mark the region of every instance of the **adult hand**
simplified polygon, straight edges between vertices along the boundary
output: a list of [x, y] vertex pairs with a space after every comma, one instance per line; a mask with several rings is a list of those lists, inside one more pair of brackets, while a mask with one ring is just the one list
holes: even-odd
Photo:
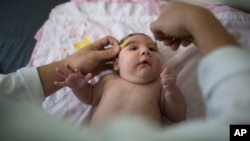
[[[114, 38], [110, 36], [107, 36], [93, 43], [88, 46], [84, 47], [67, 58], [65, 60], [65, 64], [69, 64], [74, 68], [78, 68], [84, 74], [91, 72], [91, 73], [95, 74], [99, 72], [108, 67], [108, 64], [104, 64], [110, 59], [111, 59], [117, 55], [119, 51], [120, 50], [118, 41]], [[107, 46], [110, 45], [114, 47], [106, 49], [104, 48]]]
[[[169, 2], [171, 3], [166, 4], [163, 9], [157, 20], [151, 23], [150, 27], [152, 32], [153, 32], [155, 39], [158, 40], [163, 41], [166, 46], [170, 46], [173, 50], [177, 50], [180, 44], [184, 45], [185, 46], [189, 45], [190, 43], [184, 40], [177, 40], [173, 37], [188, 36], [190, 36], [191, 33], [188, 31], [187, 26], [187, 21], [189, 14], [190, 16], [189, 12], [191, 12], [193, 6], [182, 3], [175, 3]], [[166, 35], [170, 36], [167, 38], [164, 36]]]
[[[62, 79], [58, 73], [57, 75], [56, 68], [60, 68], [62, 70], [66, 69], [65, 68], [65, 64], [69, 64], [74, 68], [76, 68], [80, 70], [82, 74], [86, 74], [90, 72], [94, 74], [95, 74], [106, 68], [105, 61], [114, 57], [118, 54], [120, 49], [119, 46], [118, 41], [114, 38], [110, 36], [107, 36], [91, 44], [90, 45], [83, 48], [73, 54], [67, 58], [63, 60], [49, 64], [39, 67], [38, 66], [38, 71], [43, 89], [45, 94], [45, 96], [49, 96], [60, 88], [55, 85], [54, 86], [54, 81], [62, 81]], [[108, 49], [104, 49], [104, 47], [110, 45], [114, 47]]]
[[[166, 46], [170, 46], [173, 50], [177, 50], [180, 45], [186, 46], [190, 44], [187, 40], [181, 40], [177, 37], [192, 37], [194, 39], [195, 43], [200, 49], [201, 55], [205, 55], [217, 48], [226, 45], [237, 45], [236, 41], [231, 37], [217, 19], [213, 15], [210, 11], [199, 6], [178, 2], [170, 2], [166, 4], [162, 12], [156, 21], [152, 22], [150, 26], [152, 32], [153, 32], [155, 39], [163, 41]], [[174, 38], [167, 38], [166, 38], [165, 34], [166, 35]]]

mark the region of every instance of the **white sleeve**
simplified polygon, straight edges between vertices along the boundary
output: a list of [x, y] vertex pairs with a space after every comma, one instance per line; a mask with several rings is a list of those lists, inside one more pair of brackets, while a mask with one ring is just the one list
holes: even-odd
[[1, 130], [0, 140], [24, 140], [28, 141], [37, 140], [47, 140], [60, 141], [64, 140], [71, 141], [94, 140], [93, 141], [97, 140], [100, 137], [91, 135], [84, 130], [77, 129], [65, 122], [61, 122], [55, 119], [50, 118], [47, 114], [45, 114], [41, 107], [42, 102], [44, 98], [43, 91], [38, 72], [37, 73], [37, 68], [21, 68], [17, 72], [5, 75], [1, 74], [0, 77], [0, 114], [1, 112], [0, 120], [0, 132]]
[[41, 105], [44, 99], [44, 94], [43, 89], [41, 84], [39, 75], [37, 71], [37, 68], [33, 67], [35, 68], [24, 68], [17, 70], [18, 71], [10, 74], [5, 75], [1, 74], [0, 75], [0, 84], [1, 96], [3, 96], [20, 101], [24, 101], [33, 104], [42, 106]]
[[198, 70], [198, 76], [199, 82], [204, 99], [206, 104], [207, 116], [209, 118], [216, 118], [227, 119], [230, 123], [234, 122], [238, 122], [239, 118], [243, 122], [250, 119], [250, 109], [249, 111], [250, 103], [250, 53], [246, 50], [236, 47], [227, 46], [219, 49], [210, 54], [202, 59], [199, 65]]

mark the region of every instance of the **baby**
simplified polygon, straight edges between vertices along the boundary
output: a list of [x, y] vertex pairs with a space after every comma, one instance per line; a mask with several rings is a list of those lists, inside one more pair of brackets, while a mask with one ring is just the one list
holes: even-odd
[[169, 68], [161, 69], [161, 58], [156, 43], [147, 35], [140, 33], [128, 35], [121, 43], [122, 48], [119, 54], [114, 60], [113, 69], [118, 72], [109, 74], [104, 76], [94, 85], [88, 83], [92, 76], [90, 73], [84, 76], [78, 70], [73, 68], [67, 63], [65, 72], [57, 68], [57, 72], [65, 79], [61, 82], [55, 82], [55, 85], [62, 87], [66, 86], [70, 87], [79, 100], [85, 103], [96, 107], [96, 108], [90, 121], [90, 126], [99, 126], [107, 122], [117, 115], [127, 115], [140, 116], [152, 122], [162, 126], [162, 117], [166, 117], [170, 122], [178, 122], [184, 120], [186, 117], [187, 108], [185, 99], [175, 84], [176, 76]]

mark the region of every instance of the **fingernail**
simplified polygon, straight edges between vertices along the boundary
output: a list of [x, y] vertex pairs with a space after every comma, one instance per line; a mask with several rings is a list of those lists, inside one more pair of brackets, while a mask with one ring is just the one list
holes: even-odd
[[113, 51], [115, 52], [113, 53], [118, 53], [119, 52], [119, 48], [115, 47], [114, 47]]

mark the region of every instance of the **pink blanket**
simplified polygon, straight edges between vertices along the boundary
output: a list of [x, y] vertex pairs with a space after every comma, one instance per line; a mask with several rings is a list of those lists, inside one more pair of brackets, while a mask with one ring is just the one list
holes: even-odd
[[[62, 59], [77, 51], [74, 45], [83, 39], [87, 39], [90, 43], [106, 35], [110, 35], [120, 39], [130, 33], [141, 32], [153, 36], [149, 29], [150, 23], [156, 19], [160, 12], [161, 8], [166, 2], [158, 0], [80, 0], [72, 0], [72, 1], [56, 6], [51, 12], [48, 19], [37, 33], [36, 36], [37, 42], [28, 66], [38, 66]], [[205, 114], [203, 101], [197, 83], [196, 74], [196, 70], [199, 60], [199, 56], [196, 48], [193, 44], [188, 48], [182, 48], [176, 52], [171, 51], [170, 49], [165, 47], [160, 43], [158, 43], [161, 53], [163, 62], [163, 66], [170, 65], [178, 74], [177, 83], [184, 95], [188, 103], [188, 119], [191, 119], [201, 117]], [[44, 109], [51, 115], [60, 118], [65, 118], [74, 124], [81, 125], [89, 120], [93, 107], [83, 104], [76, 99], [71, 90], [67, 88], [64, 88], [47, 98], [43, 104]], [[248, 39], [250, 32], [250, 15], [229, 7], [227, 6], [217, 6], [202, 4], [198, 4], [207, 8], [214, 13], [217, 18], [221, 21], [231, 34], [235, 36], [242, 45], [250, 47], [250, 40]]]

